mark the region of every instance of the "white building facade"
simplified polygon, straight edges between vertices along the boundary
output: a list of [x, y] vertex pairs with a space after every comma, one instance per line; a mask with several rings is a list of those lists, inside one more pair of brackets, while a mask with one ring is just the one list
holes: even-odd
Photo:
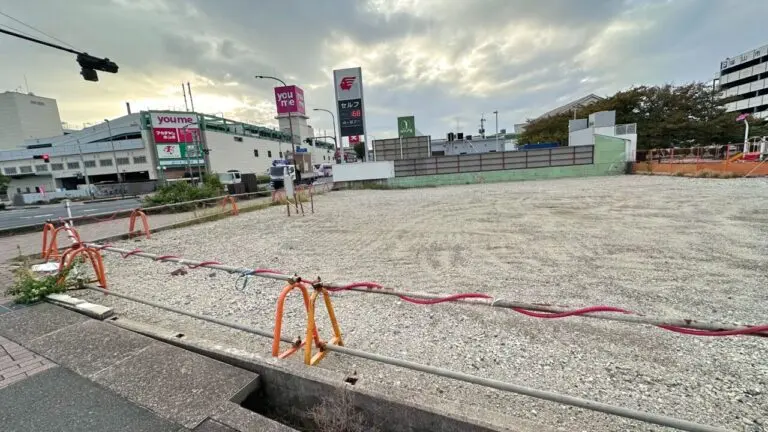
[[31, 93], [23, 93], [6, 91], [0, 94], [0, 150], [18, 148], [25, 140], [44, 137], [63, 135], [62, 125], [56, 100], [37, 96]]
[[[170, 181], [187, 177], [197, 177], [204, 172], [222, 173], [233, 169], [244, 173], [265, 174], [274, 159], [289, 158], [291, 147], [287, 135], [276, 130], [199, 113], [163, 111], [145, 111], [114, 119], [80, 130], [52, 137], [23, 140], [10, 149], [0, 151], [0, 173], [12, 178], [8, 191], [9, 199], [18, 194], [41, 194], [32, 200], [51, 198], [57, 193], [67, 196], [79, 196], [72, 191], [82, 191], [84, 195], [92, 194], [96, 186], [113, 194], [116, 190], [106, 185], [126, 186]], [[321, 142], [313, 146], [303, 143], [296, 150], [311, 154], [311, 163], [331, 162], [334, 152], [332, 144]], [[302, 170], [313, 170], [310, 165]], [[89, 191], [86, 184], [92, 185]]]
[[747, 113], [758, 118], [768, 118], [768, 44], [731, 57], [720, 62], [719, 81], [720, 96], [729, 99], [735, 98], [736, 100], [724, 104], [727, 112], [734, 112]]
[[595, 135], [614, 137], [623, 139], [625, 143], [625, 162], [633, 162], [636, 160], [637, 138], [637, 124], [615, 124], [616, 111], [602, 111], [590, 114], [588, 118], [584, 119], [577, 119], [569, 120], [569, 137], [568, 146], [574, 146], [595, 145]]

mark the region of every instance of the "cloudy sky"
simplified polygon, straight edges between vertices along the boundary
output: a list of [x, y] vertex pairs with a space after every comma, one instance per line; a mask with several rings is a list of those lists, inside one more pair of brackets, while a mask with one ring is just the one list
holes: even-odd
[[[369, 126], [375, 137], [396, 136], [396, 116], [414, 114], [418, 130], [437, 136], [457, 128], [466, 133], [476, 133], [482, 112], [490, 121], [485, 128], [494, 130], [493, 111], [499, 110], [499, 127], [504, 129], [589, 93], [605, 95], [633, 85], [712, 80], [722, 59], [768, 43], [765, 20], [768, 15], [768, 0], [249, 0], [24, 0], [0, 0], [0, 10], [84, 51], [114, 60], [121, 67], [117, 76], [100, 72], [100, 83], [83, 81], [73, 56], [0, 34], [0, 91], [25, 89], [25, 77], [31, 92], [58, 99], [62, 120], [76, 126], [123, 114], [128, 100], [134, 109], [184, 109], [180, 83], [191, 81], [196, 110], [265, 125], [276, 125], [272, 83], [253, 79], [255, 74], [271, 74], [304, 88], [308, 108], [334, 108], [331, 71], [336, 68], [362, 66]], [[310, 123], [318, 130], [331, 130], [330, 116], [313, 113]], [[2, 15], [0, 25], [35, 35], [42, 35]]]

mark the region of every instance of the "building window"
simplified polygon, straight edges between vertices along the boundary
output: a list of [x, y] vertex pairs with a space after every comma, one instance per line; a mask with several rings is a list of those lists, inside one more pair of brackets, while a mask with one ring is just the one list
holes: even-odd
[[116, 159], [117, 163], [117, 165], [129, 165], [130, 162], [128, 157], [121, 157]]
[[67, 162], [67, 169], [72, 170], [79, 169], [80, 167], [80, 166], [79, 162], [75, 161], [76, 162]]
[[254, 152], [254, 157], [259, 157], [259, 153], [258, 149], [254, 149], [253, 154]]
[[99, 162], [100, 166], [103, 167], [108, 167], [113, 166], [113, 160], [111, 159], [101, 159]]
[[38, 172], [48, 172], [48, 166], [45, 164], [41, 164], [39, 165], [35, 165], [35, 170]]
[[20, 173], [25, 174], [31, 173], [33, 172], [32, 167], [33, 166], [22, 166], [18, 169], [20, 169]]
[[147, 163], [147, 159], [146, 156], [137, 156], [133, 157], [133, 163], [136, 164], [140, 164]]
[[84, 167], [87, 168], [95, 168], [96, 166], [96, 161], [94, 160], [87, 160], [89, 161], [84, 161]]
[[272, 153], [271, 150], [268, 150], [268, 157], [270, 158], [272, 157]]
[[26, 193], [31, 193], [31, 191], [30, 187], [26, 187]]
[[54, 171], [60, 171], [64, 169], [64, 167], [63, 163], [52, 163], [51, 166], [51, 170]]
[[283, 152], [279, 152], [279, 158], [282, 159], [283, 157]]
[[243, 142], [243, 138], [241, 137], [239, 137], [235, 136], [234, 139], [235, 142]]
[[6, 167], [5, 169], [4, 167], [5, 174], [10, 175], [18, 174], [17, 173], [17, 168], [15, 167]]

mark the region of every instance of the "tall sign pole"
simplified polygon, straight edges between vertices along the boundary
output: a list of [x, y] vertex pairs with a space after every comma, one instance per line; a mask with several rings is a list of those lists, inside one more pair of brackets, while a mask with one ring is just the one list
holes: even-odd
[[335, 92], [340, 136], [339, 148], [341, 155], [342, 163], [344, 163], [344, 159], [342, 143], [344, 137], [352, 137], [359, 138], [362, 134], [366, 139], [364, 147], [364, 156], [367, 161], [368, 151], [367, 149], [368, 141], [365, 117], [362, 76], [361, 68], [356, 68], [333, 70]]

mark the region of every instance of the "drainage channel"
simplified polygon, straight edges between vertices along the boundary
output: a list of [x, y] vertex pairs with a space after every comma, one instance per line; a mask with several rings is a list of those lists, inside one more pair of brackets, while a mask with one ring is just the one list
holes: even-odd
[[[692, 422], [671, 417], [608, 404], [549, 391], [536, 389], [516, 384], [495, 380], [385, 356], [342, 346], [328, 344], [324, 349], [331, 351], [431, 374], [446, 377], [499, 390], [520, 394], [563, 404], [591, 410], [662, 426], [666, 426], [691, 432], [727, 432], [726, 429]], [[266, 330], [254, 328], [231, 322], [182, 310], [165, 305], [91, 286], [86, 286], [87, 289], [118, 297], [199, 319], [247, 332], [271, 338], [273, 334]], [[394, 412], [392, 414], [396, 417], [402, 413]]]

